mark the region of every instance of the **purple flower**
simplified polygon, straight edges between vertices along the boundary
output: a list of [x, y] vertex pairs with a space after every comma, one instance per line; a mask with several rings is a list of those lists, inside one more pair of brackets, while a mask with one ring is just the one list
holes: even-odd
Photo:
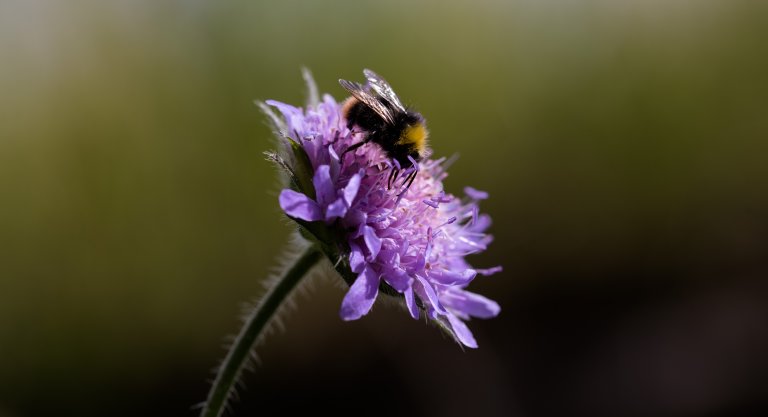
[[467, 187], [463, 198], [445, 193], [442, 181], [447, 177], [445, 159], [421, 160], [415, 181], [407, 189], [403, 184], [405, 175], [400, 175], [393, 186], [387, 185], [392, 162], [377, 144], [369, 143], [341, 157], [345, 149], [362, 139], [361, 134], [351, 132], [342, 117], [340, 105], [328, 94], [320, 101], [314, 98], [305, 110], [275, 101], [265, 102], [279, 111], [281, 118], [264, 105], [281, 137], [282, 153], [269, 155], [288, 173], [291, 185], [280, 192], [279, 203], [285, 213], [301, 225], [305, 235], [317, 241], [351, 286], [341, 305], [340, 315], [343, 320], [356, 320], [369, 312], [381, 290], [402, 297], [411, 316], [416, 319], [422, 311], [452, 333], [465, 346], [474, 348], [478, 345], [464, 322], [472, 317], [491, 318], [501, 311], [496, 302], [465, 289], [477, 275], [492, 275], [502, 268], [475, 269], [465, 260], [466, 256], [486, 249], [493, 238], [485, 232], [492, 222], [488, 215], [479, 213], [479, 201], [488, 198], [487, 193]]

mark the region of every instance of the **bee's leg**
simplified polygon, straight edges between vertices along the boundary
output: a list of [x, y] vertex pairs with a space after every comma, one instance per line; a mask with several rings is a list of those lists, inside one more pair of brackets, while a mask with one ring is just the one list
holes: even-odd
[[399, 162], [395, 157], [391, 161], [391, 171], [388, 180], [388, 189], [391, 189], [393, 184], [397, 182], [396, 181], [399, 176], [399, 174], [401, 170], [401, 166]]
[[415, 175], [416, 171], [409, 168], [409, 172], [408, 173], [401, 184], [401, 187], [402, 191], [398, 194], [398, 198], [397, 202], [399, 202], [401, 198], [405, 195], [414, 179], [415, 179]]
[[418, 162], [410, 156], [408, 158], [412, 164], [409, 170], [408, 174], [402, 183], [402, 185], [404, 188], [403, 194], [409, 189], [416, 177], [419, 171], [418, 166]]
[[390, 174], [388, 178], [388, 189], [391, 189], [392, 187], [393, 182], [397, 179], [399, 173], [399, 169], [392, 165]]
[[366, 139], [362, 141], [352, 145], [348, 147], [344, 150], [340, 156], [340, 160], [343, 161], [344, 157], [348, 152], [355, 151], [355, 150], [369, 142], [369, 141], [370, 140]]
[[410, 188], [418, 173], [418, 169], [414, 169], [409, 175], [406, 180], [408, 183], [406, 187], [406, 189]]
[[418, 171], [416, 169], [412, 169], [411, 171], [410, 169], [407, 175], [404, 179], [401, 185], [406, 190], [410, 187], [413, 182], [414, 181]]
[[[377, 131], [370, 131], [363, 140], [357, 143], [350, 146], [344, 150], [340, 156], [340, 161], [343, 161], [344, 156], [349, 152], [353, 151], [366, 144], [372, 141], [373, 138]], [[361, 132], [351, 132], [354, 134], [359, 133], [363, 133]]]

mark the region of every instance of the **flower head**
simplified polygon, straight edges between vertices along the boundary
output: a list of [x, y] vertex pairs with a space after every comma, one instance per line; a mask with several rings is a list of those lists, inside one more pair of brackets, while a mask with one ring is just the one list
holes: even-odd
[[287, 173], [291, 184], [280, 193], [279, 205], [289, 217], [299, 223], [305, 235], [317, 242], [350, 286], [341, 306], [340, 315], [343, 320], [355, 320], [368, 313], [380, 292], [402, 297], [411, 316], [417, 319], [422, 312], [451, 332], [462, 345], [474, 348], [478, 345], [464, 322], [471, 317], [488, 318], [496, 316], [501, 310], [497, 303], [465, 289], [477, 275], [489, 275], [501, 271], [500, 267], [475, 269], [465, 260], [466, 256], [486, 249], [493, 237], [485, 233], [491, 222], [489, 215], [479, 213], [478, 203], [488, 197], [487, 193], [467, 187], [462, 198], [445, 192], [443, 188], [447, 165], [445, 159], [425, 159], [419, 162], [418, 172], [410, 187], [406, 186], [403, 174], [390, 185], [389, 177], [395, 164], [377, 144], [369, 143], [345, 154], [347, 148], [363, 139], [360, 133], [349, 130], [341, 114], [341, 106], [328, 94], [319, 102], [312, 79], [306, 74], [310, 87], [310, 102], [305, 109], [274, 101], [265, 102], [279, 111], [280, 117], [264, 106], [279, 133], [282, 152], [269, 155]]

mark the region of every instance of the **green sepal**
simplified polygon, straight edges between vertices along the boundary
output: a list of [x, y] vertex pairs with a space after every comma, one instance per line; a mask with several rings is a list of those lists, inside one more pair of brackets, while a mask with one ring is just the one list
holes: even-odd
[[313, 176], [314, 170], [310, 160], [304, 148], [297, 142], [290, 137], [286, 136], [285, 139], [289, 142], [294, 158], [293, 175], [295, 176], [295, 180], [292, 185], [295, 185], [299, 187], [295, 191], [302, 193], [314, 200], [316, 199], [316, 194], [313, 182]]

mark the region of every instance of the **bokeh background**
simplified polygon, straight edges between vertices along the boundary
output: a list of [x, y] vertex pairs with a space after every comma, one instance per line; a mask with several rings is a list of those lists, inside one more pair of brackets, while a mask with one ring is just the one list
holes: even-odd
[[259, 353], [263, 363], [247, 378], [235, 416], [324, 411], [335, 415], [514, 416], [728, 416], [768, 412], [768, 3], [745, 0], [567, 0], [383, 1], [32, 1], [3, 0], [0, 4], [0, 416], [194, 416], [191, 406], [203, 400], [227, 335], [237, 332], [240, 308], [262, 291], [262, 283], [291, 234], [277, 207], [275, 175], [261, 153], [270, 147], [269, 130], [252, 100], [273, 98], [296, 104], [304, 100], [300, 67], [310, 67], [322, 90], [343, 98], [337, 78], [362, 79], [361, 68], [374, 68], [428, 118], [436, 156], [461, 154], [446, 184], [455, 193], [468, 184], [492, 193], [482, 208], [494, 217], [495, 244], [471, 261], [479, 266], [504, 265], [504, 273], [476, 280], [472, 288], [499, 301], [504, 310], [496, 320], [471, 322], [481, 349], [466, 352], [397, 309], [378, 306], [363, 320], [343, 324], [337, 317], [343, 290], [329, 281], [318, 280]]

